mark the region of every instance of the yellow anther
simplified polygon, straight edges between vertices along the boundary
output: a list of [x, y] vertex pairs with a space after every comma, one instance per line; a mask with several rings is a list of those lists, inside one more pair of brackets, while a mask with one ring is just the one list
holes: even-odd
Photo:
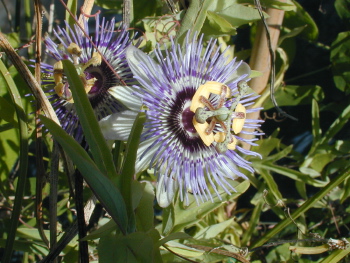
[[214, 135], [214, 139], [216, 143], [217, 142], [219, 143], [224, 141], [226, 136], [224, 132], [218, 132]]
[[230, 89], [224, 84], [214, 81], [207, 81], [204, 85], [210, 93], [217, 94], [215, 95], [220, 95], [222, 91], [222, 86], [226, 86], [227, 87], [227, 91], [226, 96], [228, 99], [231, 95]]
[[[222, 91], [222, 86], [224, 86], [224, 84], [218, 82], [212, 81], [208, 81], [203, 85], [199, 86], [199, 87], [196, 92], [192, 99], [192, 104], [191, 102], [190, 111], [195, 112], [198, 107], [200, 107], [204, 108], [206, 106], [201, 102], [200, 101], [200, 97], [202, 96], [208, 99], [211, 93], [218, 95], [220, 95]], [[226, 96], [228, 99], [231, 95], [230, 89], [227, 86], [227, 91]]]
[[[217, 132], [214, 136], [214, 138], [215, 142], [219, 143], [224, 141], [226, 137], [226, 136], [224, 132]], [[227, 148], [231, 150], [234, 150], [236, 148], [237, 140], [236, 138], [232, 136], [233, 142], [227, 145]]]
[[58, 85], [60, 83], [62, 83], [63, 76], [62, 73], [54, 73], [54, 76], [53, 74], [55, 84]]
[[[192, 99], [190, 110], [195, 113], [198, 108], [204, 108], [207, 106], [201, 101], [201, 96], [207, 99], [209, 99], [210, 94], [220, 95], [229, 98], [231, 95], [230, 89], [224, 84], [214, 81], [208, 81], [199, 87], [196, 92]], [[214, 141], [214, 136], [213, 132], [210, 132], [212, 130], [212, 126], [209, 130], [209, 123], [205, 122], [201, 124], [201, 123], [197, 122], [196, 118], [194, 117], [192, 122], [194, 127], [206, 146], [210, 146]], [[236, 145], [234, 143], [230, 149]], [[226, 90], [222, 88], [226, 86]], [[211, 133], [208, 134], [207, 130]], [[223, 106], [218, 106], [221, 107]]]
[[98, 52], [94, 52], [92, 57], [89, 61], [93, 66], [97, 66], [101, 64], [102, 62], [102, 57]]
[[62, 82], [59, 82], [59, 84], [58, 82], [54, 88], [56, 93], [59, 97], [62, 97], [64, 89], [64, 84]]
[[204, 97], [208, 98], [210, 93], [205, 86], [206, 85], [201, 85], [197, 90], [192, 100], [190, 108], [191, 111], [193, 112], [197, 111], [195, 110], [200, 107], [203, 108], [205, 107], [203, 103], [200, 102], [200, 96], [204, 96]]
[[62, 61], [58, 61], [54, 64], [53, 68], [55, 69], [53, 71], [54, 75], [53, 73], [55, 83], [57, 86], [57, 84], [62, 82], [63, 72], [63, 65]]
[[101, 64], [102, 63], [102, 59], [101, 55], [97, 52], [94, 52], [92, 57], [89, 61], [85, 63], [83, 67], [81, 69], [82, 72], [86, 70], [88, 67], [92, 65], [93, 66], [97, 66]]
[[84, 76], [80, 76], [81, 79], [84, 85], [84, 88], [87, 94], [89, 93], [91, 89], [94, 85], [97, 79], [96, 78], [92, 78], [87, 80], [85, 77], [85, 74]]
[[61, 60], [60, 60], [55, 63], [54, 64], [54, 73], [56, 72], [63, 73], [63, 64]]
[[233, 119], [232, 124], [232, 129], [236, 135], [242, 131], [244, 123], [245, 123], [246, 115], [246, 109], [240, 102], [236, 107], [235, 112], [240, 112], [244, 113], [244, 117], [243, 119], [235, 118]]
[[78, 57], [81, 56], [81, 48], [75, 43], [70, 43], [70, 44], [67, 49], [67, 50], [70, 54], [78, 56]]
[[74, 103], [72, 95], [70, 88], [69, 90], [67, 83], [66, 85], [61, 82], [54, 87], [55, 93], [62, 99], [66, 100], [67, 102]]
[[74, 102], [71, 90], [67, 87], [65, 87], [63, 91], [63, 93], [62, 98], [66, 100], [67, 102], [74, 103]]
[[192, 122], [194, 126], [194, 127], [206, 146], [210, 146], [214, 141], [214, 137], [213, 133], [210, 133], [209, 135], [205, 132], [209, 125], [208, 123], [202, 123], [204, 124], [198, 123], [194, 117]]

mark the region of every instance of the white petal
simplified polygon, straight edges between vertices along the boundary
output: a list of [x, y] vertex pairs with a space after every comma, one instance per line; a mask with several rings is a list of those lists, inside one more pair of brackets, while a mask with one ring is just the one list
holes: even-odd
[[174, 198], [178, 186], [176, 182], [173, 178], [169, 178], [168, 176], [164, 175], [160, 175], [158, 181], [156, 192], [156, 195], [157, 201], [160, 207], [165, 208], [169, 206], [172, 202]]
[[138, 113], [139, 112], [128, 110], [126, 111], [112, 114], [112, 115], [107, 116], [99, 121], [99, 124], [102, 132], [106, 140], [127, 140], [131, 131], [134, 122]]
[[149, 85], [152, 86], [152, 82], [149, 79], [149, 74], [148, 76], [141, 65], [146, 66], [146, 64], [148, 69], [151, 73], [152, 71], [152, 76], [157, 77], [162, 72], [161, 68], [156, 62], [143, 52], [139, 49], [131, 45], [126, 49], [126, 57], [128, 64], [134, 75], [141, 79]]
[[157, 150], [157, 147], [153, 147], [149, 148], [155, 140], [155, 137], [154, 137], [141, 142], [139, 145], [139, 147], [137, 153], [137, 158], [135, 166], [135, 169], [136, 173], [143, 171], [150, 168], [150, 163], [152, 159], [152, 158]]
[[134, 90], [132, 87], [124, 86], [116, 86], [109, 88], [108, 91], [112, 96], [125, 106], [131, 110], [139, 110], [142, 104], [142, 102], [139, 97], [132, 94]]

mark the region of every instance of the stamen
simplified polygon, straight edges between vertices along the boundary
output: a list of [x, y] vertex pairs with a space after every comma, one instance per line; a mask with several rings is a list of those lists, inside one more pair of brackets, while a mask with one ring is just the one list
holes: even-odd
[[61, 82], [60, 82], [54, 87], [56, 94], [60, 97], [62, 97], [64, 89], [64, 84]]
[[205, 122], [204, 124], [200, 123], [197, 122], [195, 118], [194, 117], [192, 122], [198, 134], [206, 146], [210, 146], [214, 141], [214, 135], [213, 133], [207, 134], [205, 132], [207, 129], [209, 125], [209, 124]]
[[67, 50], [70, 54], [75, 55], [79, 57], [80, 57], [82, 53], [80, 47], [75, 43], [70, 43], [70, 44], [67, 48]]
[[[217, 132], [214, 136], [214, 138], [215, 142], [220, 143], [224, 142], [225, 138], [226, 138], [226, 134], [223, 132]], [[232, 142], [228, 144], [227, 143], [227, 148], [231, 150], [234, 150], [236, 148], [237, 140], [235, 137], [231, 136], [232, 140]]]
[[[203, 109], [205, 105], [200, 101], [200, 97], [203, 96], [203, 97], [208, 99], [211, 92], [212, 93], [217, 95], [221, 94], [222, 90], [222, 86], [227, 86], [223, 84], [218, 82], [212, 81], [208, 81], [203, 85], [199, 86], [193, 98], [192, 99], [192, 103], [190, 109], [194, 113], [198, 107], [203, 107]], [[230, 89], [227, 89], [226, 99], [227, 97], [228, 99], [231, 95]]]
[[53, 73], [54, 73], [53, 77], [54, 75], [54, 80], [56, 85], [60, 83], [62, 83], [63, 73], [63, 65], [62, 61], [58, 61], [54, 64], [54, 65], [53, 69], [54, 67]]
[[93, 66], [97, 66], [101, 64], [102, 62], [102, 58], [100, 54], [96, 52], [94, 52], [92, 58], [86, 63], [84, 65], [81, 69], [82, 72], [84, 72], [88, 67], [92, 65]]
[[[235, 135], [238, 134], [243, 128], [246, 116], [246, 108], [239, 102], [241, 98], [249, 92], [249, 87], [245, 81], [238, 82], [238, 87], [239, 93], [233, 100], [230, 109], [224, 107], [225, 101], [230, 95], [230, 89], [225, 85], [221, 83], [213, 81], [209, 81], [200, 86], [193, 97], [190, 110], [196, 114], [193, 118], [193, 125], [200, 137], [207, 146], [210, 146], [215, 140], [216, 144], [216, 148], [219, 153], [224, 153], [228, 149], [232, 150], [236, 148], [237, 139], [231, 134], [231, 127]], [[217, 106], [214, 106], [209, 100], [210, 93], [212, 93], [220, 96]], [[214, 132], [217, 123], [221, 126], [223, 132]]]
[[84, 73], [83, 72], [81, 76], [80, 74], [80, 77], [83, 83], [85, 91], [88, 94], [89, 93], [91, 89], [94, 85], [96, 80], [97, 80], [96, 78], [92, 78], [87, 80]]
[[246, 108], [240, 103], [236, 106], [235, 112], [240, 114], [238, 115], [242, 117], [241, 118], [237, 118], [237, 117], [233, 119], [232, 124], [232, 129], [236, 135], [242, 131], [244, 123], [245, 123], [246, 115]]

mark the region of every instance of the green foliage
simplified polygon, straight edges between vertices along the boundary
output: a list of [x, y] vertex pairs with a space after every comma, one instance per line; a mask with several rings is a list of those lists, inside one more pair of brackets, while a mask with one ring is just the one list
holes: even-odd
[[309, 14], [308, 14], [298, 2], [294, 1], [293, 2], [296, 7], [296, 11], [294, 12], [286, 12], [285, 14], [285, 18], [283, 24], [283, 26], [289, 28], [289, 29], [302, 27], [306, 25], [305, 29], [302, 31], [300, 35], [305, 38], [309, 40], [316, 40], [318, 36], [318, 28], [316, 24]]
[[[291, 255], [290, 247], [295, 241], [265, 245], [270, 242], [297, 239], [313, 239], [313, 242], [297, 242], [297, 246], [310, 248], [320, 245], [310, 233], [315, 232], [323, 239], [347, 237], [346, 226], [349, 222], [350, 168], [349, 162], [350, 140], [348, 125], [350, 116], [349, 95], [350, 72], [349, 63], [350, 49], [349, 32], [340, 32], [329, 48], [317, 40], [322, 30], [298, 1], [261, 0], [263, 7], [284, 10], [285, 16], [277, 49], [275, 95], [278, 104], [288, 110], [304, 111], [311, 123], [308, 143], [298, 143], [296, 131], [289, 135], [283, 131], [283, 125], [260, 139], [252, 149], [263, 157], [243, 156], [250, 161], [256, 172], [245, 174], [250, 179], [232, 181], [230, 185], [238, 191], [230, 194], [222, 191], [210, 201], [198, 204], [190, 194], [188, 204], [181, 202], [177, 196], [169, 207], [163, 209], [154, 204], [156, 179], [152, 169], [135, 174], [135, 164], [140, 138], [145, 120], [144, 112], [138, 115], [131, 131], [128, 141], [108, 144], [103, 137], [80, 77], [71, 61], [63, 61], [65, 75], [72, 91], [74, 102], [89, 150], [84, 148], [49, 118], [40, 115], [41, 122], [44, 126], [44, 157], [46, 173], [50, 174], [52, 158], [52, 140], [56, 140], [62, 148], [58, 182], [59, 198], [57, 203], [59, 242], [63, 240], [75, 218], [75, 201], [72, 197], [69, 175], [69, 163], [81, 172], [88, 186], [84, 191], [85, 202], [92, 194], [97, 197], [99, 203], [108, 214], [96, 219], [95, 225], [81, 241], [88, 241], [91, 256], [100, 262], [186, 262], [186, 258], [195, 262], [239, 262], [233, 256], [242, 254], [241, 248], [248, 247], [247, 259], [251, 262], [291, 262], [295, 257], [300, 262], [348, 262], [349, 250], [336, 249], [310, 257], [302, 254]], [[50, 236], [50, 232], [45, 230], [40, 234], [34, 213], [36, 208], [32, 200], [37, 191], [42, 191], [45, 204], [49, 196], [49, 185], [36, 187], [35, 166], [34, 121], [32, 97], [24, 96], [29, 92], [22, 78], [4, 55], [0, 67], [0, 85], [7, 88], [0, 89], [0, 204], [2, 209], [0, 229], [0, 247], [7, 250], [2, 262], [10, 262], [12, 249], [18, 251], [22, 262], [35, 262], [49, 254], [50, 249], [41, 235]], [[171, 36], [180, 44], [184, 43], [186, 35], [203, 34], [205, 40], [213, 37], [218, 39], [218, 48], [222, 51], [229, 46], [228, 55], [248, 59], [250, 55], [249, 44], [242, 50], [236, 50], [235, 41], [244, 30], [254, 32], [260, 17], [253, 0], [202, 0], [189, 0], [189, 6], [182, 6], [186, 1], [170, 1], [175, 7], [175, 13], [170, 12], [164, 0], [133, 1], [134, 26], [145, 34], [140, 46], [146, 52], [152, 53], [157, 44], [169, 45]], [[341, 94], [336, 102], [332, 102], [333, 90], [316, 79], [303, 82], [303, 76], [291, 76], [301, 82], [286, 81], [285, 76], [299, 58], [294, 56], [299, 46], [295, 43], [301, 38], [310, 45], [330, 50], [329, 64], [331, 68], [334, 85]], [[78, 238], [76, 235], [64, 248], [60, 255], [61, 262], [78, 262]], [[20, 36], [31, 37], [32, 26], [27, 20], [25, 26], [6, 35], [13, 47], [22, 45]], [[123, 1], [99, 0], [94, 3], [106, 13], [122, 13]], [[349, 19], [349, 0], [335, 0], [335, 9], [345, 24]], [[263, 106], [265, 110], [273, 110], [273, 105], [269, 98], [270, 93], [267, 88], [262, 94], [256, 106]], [[57, 15], [68, 20], [69, 26], [77, 23], [67, 11]], [[67, 3], [69, 10], [78, 15], [77, 1], [73, 0]], [[50, 211], [44, 205], [43, 213], [44, 223], [48, 221]], [[33, 47], [23, 53], [26, 59], [32, 59], [33, 51]], [[254, 71], [251, 76], [258, 77], [263, 73]], [[282, 124], [288, 124], [292, 127], [291, 120], [284, 120]], [[260, 255], [253, 248], [265, 250]], [[310, 125], [299, 121], [299, 127]], [[33, 15], [26, 5], [26, 14]], [[252, 33], [246, 33], [243, 43]], [[337, 114], [331, 119], [329, 112]], [[304, 146], [302, 151], [298, 151], [298, 146]], [[315, 72], [304, 72], [312, 76]]]
[[349, 85], [350, 81], [350, 67], [349, 63], [348, 58], [350, 54], [350, 32], [343, 32], [338, 35], [336, 40], [332, 43], [331, 50], [331, 57], [332, 67], [334, 78], [334, 80], [336, 87], [347, 94], [350, 94], [350, 89]]

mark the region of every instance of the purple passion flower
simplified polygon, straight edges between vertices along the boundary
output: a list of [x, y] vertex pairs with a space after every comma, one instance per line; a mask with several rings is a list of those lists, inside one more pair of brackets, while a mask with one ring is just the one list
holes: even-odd
[[[246, 114], [260, 109], [253, 109], [249, 108], [257, 97], [247, 85], [250, 69], [246, 63], [228, 59], [224, 53], [220, 54], [215, 41], [211, 39], [205, 49], [202, 45], [202, 37], [197, 41], [187, 39], [184, 49], [173, 43], [170, 48], [163, 50], [158, 46], [154, 52], [155, 60], [134, 47], [128, 47], [127, 52], [127, 60], [132, 71], [140, 86], [133, 86], [136, 90], [135, 95], [139, 96], [146, 108], [147, 119], [141, 139], [136, 170], [140, 171], [146, 168], [153, 168], [155, 173], [158, 177], [158, 183], [156, 195], [160, 206], [167, 207], [173, 200], [175, 193], [179, 190], [180, 199], [188, 205], [189, 201], [189, 193], [194, 195], [197, 203], [209, 200], [213, 201], [212, 192], [220, 198], [219, 187], [228, 194], [235, 190], [229, 182], [239, 177], [248, 179], [238, 168], [254, 172], [249, 162], [240, 156], [238, 152], [249, 155], [262, 157], [257, 153], [244, 149], [238, 145], [239, 140], [254, 146], [257, 138], [249, 140], [239, 137], [239, 133], [262, 135], [254, 130], [260, 127], [261, 120], [246, 119]], [[253, 130], [249, 132], [242, 128]]]
[[85, 22], [86, 36], [76, 24], [73, 29], [66, 23], [68, 30], [59, 27], [54, 32], [55, 37], [60, 41], [57, 45], [48, 35], [44, 40], [48, 54], [56, 61], [51, 65], [42, 63], [42, 69], [44, 74], [43, 85], [47, 87], [47, 92], [50, 93], [49, 98], [61, 123], [62, 127], [80, 143], [83, 139], [83, 134], [76, 111], [69, 84], [65, 77], [61, 60], [68, 59], [73, 62], [80, 77], [83, 83], [87, 94], [97, 119], [100, 120], [113, 113], [128, 111], [131, 102], [136, 102], [132, 99], [121, 101], [117, 98], [121, 93], [130, 94], [130, 90], [129, 85], [136, 84], [125, 57], [126, 49], [131, 43], [128, 33], [124, 27], [114, 30], [115, 24], [114, 20], [108, 21], [102, 18], [102, 22], [97, 15], [94, 35], [89, 38], [89, 28], [87, 22]]

